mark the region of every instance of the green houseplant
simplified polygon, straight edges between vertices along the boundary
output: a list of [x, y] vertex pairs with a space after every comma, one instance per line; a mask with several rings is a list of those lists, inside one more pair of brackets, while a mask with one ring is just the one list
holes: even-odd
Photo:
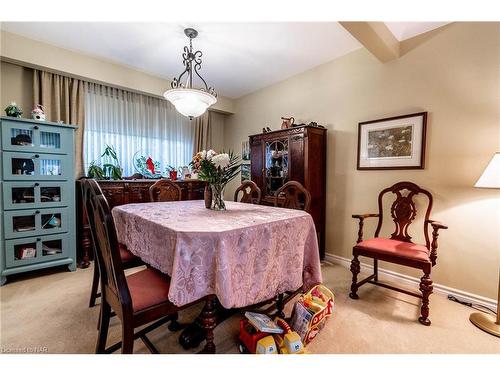
[[12, 102], [5, 108], [5, 112], [7, 116], [12, 117], [20, 118], [23, 112], [21, 108], [22, 107], [17, 106], [16, 102]]
[[105, 161], [102, 167], [95, 160], [90, 163], [87, 174], [89, 178], [101, 179], [105, 179], [107, 178], [111, 179], [116, 180], [122, 179], [122, 169], [120, 165], [118, 160], [116, 151], [114, 147], [106, 144], [106, 148], [101, 156]]
[[105, 158], [107, 162], [104, 163], [102, 168], [105, 174], [111, 179], [118, 180], [122, 178], [122, 170], [118, 160], [115, 148], [112, 146], [107, 145], [101, 157]]

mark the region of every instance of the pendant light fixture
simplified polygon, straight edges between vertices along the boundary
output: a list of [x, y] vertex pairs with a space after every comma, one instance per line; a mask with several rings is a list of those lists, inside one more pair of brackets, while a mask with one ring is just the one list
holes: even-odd
[[[216, 93], [214, 88], [208, 86], [206, 82], [198, 72], [201, 68], [201, 63], [202, 51], [193, 52], [192, 39], [197, 38], [198, 32], [192, 28], [187, 28], [183, 31], [189, 39], [189, 46], [184, 46], [184, 52], [182, 55], [185, 68], [178, 78], [174, 78], [171, 84], [171, 88], [162, 95], [175, 106], [176, 110], [185, 116], [189, 117], [190, 120], [203, 114], [209, 107], [217, 102]], [[204, 86], [198, 89], [193, 87], [193, 82], [194, 74], [201, 80]]]

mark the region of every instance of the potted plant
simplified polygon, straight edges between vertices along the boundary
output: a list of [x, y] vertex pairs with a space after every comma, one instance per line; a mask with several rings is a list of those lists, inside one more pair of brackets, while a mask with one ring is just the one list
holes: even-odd
[[21, 108], [22, 107], [17, 106], [16, 102], [12, 102], [5, 108], [5, 112], [7, 116], [12, 117], [20, 118], [23, 112]]
[[102, 168], [97, 163], [96, 165], [96, 161], [94, 159], [89, 166], [87, 174], [88, 178], [101, 179], [105, 179], [105, 174]]
[[224, 189], [228, 182], [229, 182], [238, 175], [240, 166], [239, 156], [230, 151], [227, 153], [218, 153], [213, 150], [203, 150], [195, 155], [190, 164], [193, 170], [197, 172], [200, 179], [209, 182], [212, 192], [212, 202], [211, 209], [221, 211], [225, 210], [224, 193]]
[[101, 157], [106, 158], [107, 162], [103, 164], [102, 168], [105, 174], [111, 179], [118, 180], [122, 178], [122, 170], [119, 163], [116, 152], [115, 148], [106, 144], [106, 147]]
[[111, 179], [116, 180], [122, 179], [122, 169], [119, 164], [115, 148], [112, 146], [106, 145], [106, 148], [100, 158], [105, 158], [105, 162], [101, 167], [95, 160], [90, 163], [87, 174], [89, 178], [101, 179], [105, 179], [107, 178]]

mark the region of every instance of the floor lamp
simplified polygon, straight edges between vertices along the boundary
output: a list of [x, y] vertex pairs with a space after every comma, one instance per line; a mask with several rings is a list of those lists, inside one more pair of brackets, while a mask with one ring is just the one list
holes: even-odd
[[[500, 337], [500, 274], [499, 277], [499, 281], [497, 305], [497, 311], [496, 318], [489, 314], [475, 312], [470, 315], [470, 321], [479, 328], [493, 335]], [[492, 159], [475, 185], [475, 187], [486, 188], [493, 188], [500, 189], [500, 152], [497, 152]]]

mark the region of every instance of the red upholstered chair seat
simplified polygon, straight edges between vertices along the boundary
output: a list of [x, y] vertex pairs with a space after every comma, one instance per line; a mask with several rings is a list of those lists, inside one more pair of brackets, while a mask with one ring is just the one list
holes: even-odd
[[128, 262], [133, 260], [137, 260], [137, 257], [128, 250], [125, 245], [121, 244], [119, 244], [120, 257], [123, 263], [124, 262]]
[[170, 284], [169, 277], [156, 270], [151, 268], [148, 268], [132, 274], [126, 277], [129, 290], [131, 296], [133, 309], [134, 313], [139, 312], [163, 303], [169, 303], [168, 296]]
[[401, 241], [378, 237], [370, 239], [357, 243], [355, 247], [365, 251], [392, 256], [400, 258], [405, 258], [425, 262], [430, 262], [429, 255], [429, 251], [425, 246], [417, 244]]

